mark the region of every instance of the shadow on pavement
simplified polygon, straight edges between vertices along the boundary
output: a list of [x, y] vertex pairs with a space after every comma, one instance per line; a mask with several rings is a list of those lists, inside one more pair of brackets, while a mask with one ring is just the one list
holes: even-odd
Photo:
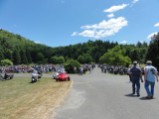
[[[138, 99], [143, 100], [152, 100], [156, 98], [149, 98], [149, 99], [145, 97], [141, 97]], [[138, 96], [131, 93], [132, 94], [127, 94], [124, 96], [129, 97], [138, 97]]]
[[131, 97], [137, 97], [137, 95], [135, 95], [131, 93], [132, 94], [127, 94], [124, 96]]
[[153, 98], [149, 99], [145, 97], [141, 97], [140, 100], [152, 100], [156, 98]]

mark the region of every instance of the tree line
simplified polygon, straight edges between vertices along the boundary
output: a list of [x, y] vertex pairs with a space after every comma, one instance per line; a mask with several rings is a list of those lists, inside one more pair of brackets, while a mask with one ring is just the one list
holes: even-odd
[[[3, 59], [8, 59], [12, 61], [14, 65], [25, 64], [33, 64], [31, 63], [40, 64], [44, 64], [48, 63], [59, 64], [65, 63], [68, 60], [72, 59], [77, 61], [82, 64], [87, 63], [107, 63], [117, 65], [129, 65], [132, 61], [136, 60], [141, 63], [144, 63], [146, 59], [150, 59], [156, 63], [157, 63], [157, 60], [153, 60], [152, 57], [152, 53], [156, 52], [155, 56], [159, 57], [157, 54], [159, 54], [158, 49], [159, 49], [158, 42], [158, 40], [154, 40], [149, 45], [145, 42], [143, 43], [139, 42], [135, 44], [126, 44], [122, 45], [115, 42], [106, 41], [98, 40], [93, 41], [91, 40], [85, 43], [80, 43], [73, 45], [58, 47], [50, 47], [42, 44], [38, 44], [17, 34], [14, 34], [5, 30], [1, 29], [0, 30], [0, 61], [5, 60]], [[157, 44], [155, 47], [151, 44]], [[157, 35], [156, 39], [159, 39]]]

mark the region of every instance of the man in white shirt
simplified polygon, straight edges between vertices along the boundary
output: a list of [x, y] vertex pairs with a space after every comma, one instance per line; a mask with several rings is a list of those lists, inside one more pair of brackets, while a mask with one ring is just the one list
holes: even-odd
[[[157, 69], [153, 66], [152, 65], [152, 61], [148, 60], [146, 63], [147, 65], [144, 70], [144, 77], [145, 85], [145, 89], [147, 93], [147, 96], [144, 98], [148, 99], [152, 99], [154, 95], [154, 92], [155, 80], [158, 82], [158, 73]], [[151, 88], [149, 88], [150, 85]]]

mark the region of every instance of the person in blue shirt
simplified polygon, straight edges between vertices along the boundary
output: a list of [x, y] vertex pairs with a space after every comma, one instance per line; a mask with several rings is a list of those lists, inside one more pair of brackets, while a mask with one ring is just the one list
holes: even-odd
[[142, 72], [140, 67], [136, 65], [138, 64], [137, 61], [135, 61], [133, 62], [133, 66], [130, 70], [130, 72], [132, 83], [132, 95], [136, 94], [135, 93], [135, 91], [136, 91], [138, 98], [140, 95], [140, 79], [142, 83], [143, 81], [142, 76]]
[[152, 99], [154, 95], [154, 92], [155, 80], [158, 82], [158, 73], [157, 69], [153, 66], [152, 65], [152, 61], [148, 60], [146, 63], [147, 65], [144, 70], [144, 77], [145, 85], [144, 85], [147, 95], [145, 98], [150, 99]]

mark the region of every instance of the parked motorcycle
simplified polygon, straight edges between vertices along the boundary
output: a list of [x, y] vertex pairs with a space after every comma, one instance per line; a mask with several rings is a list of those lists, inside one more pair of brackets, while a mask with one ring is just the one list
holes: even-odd
[[39, 81], [42, 76], [42, 72], [40, 71], [34, 70], [31, 77], [31, 83], [35, 83], [35, 82]]
[[0, 80], [8, 80], [13, 79], [14, 75], [13, 73], [3, 73], [5, 74], [1, 73], [0, 74]]

